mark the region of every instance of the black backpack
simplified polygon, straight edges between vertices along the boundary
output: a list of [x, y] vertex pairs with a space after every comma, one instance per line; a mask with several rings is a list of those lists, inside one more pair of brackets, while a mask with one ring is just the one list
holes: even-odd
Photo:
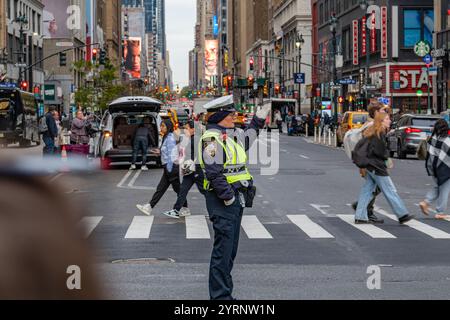
[[369, 155], [370, 139], [369, 139], [365, 137], [359, 141], [352, 152], [352, 159], [354, 164], [358, 167], [362, 169], [366, 169], [368, 167], [369, 163]]

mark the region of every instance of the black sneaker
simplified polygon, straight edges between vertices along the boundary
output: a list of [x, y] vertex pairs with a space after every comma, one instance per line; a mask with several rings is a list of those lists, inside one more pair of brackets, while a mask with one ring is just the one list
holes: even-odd
[[413, 219], [414, 219], [414, 215], [412, 215], [408, 214], [400, 218], [399, 219], [399, 223], [402, 224], [403, 224]]
[[376, 216], [373, 212], [369, 212], [368, 217], [369, 217], [369, 221], [371, 221], [373, 223], [378, 224], [382, 224], [384, 223], [384, 219], [382, 219]]
[[369, 220], [361, 220], [355, 219], [355, 224], [373, 224], [373, 222]]

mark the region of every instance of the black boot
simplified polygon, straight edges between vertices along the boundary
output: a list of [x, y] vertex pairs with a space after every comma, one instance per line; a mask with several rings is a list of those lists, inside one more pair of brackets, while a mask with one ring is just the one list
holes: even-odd
[[371, 221], [373, 223], [379, 224], [383, 224], [384, 222], [384, 220], [380, 218], [379, 218], [375, 215], [373, 211], [369, 210], [371, 211], [368, 211], [368, 215], [369, 221]]

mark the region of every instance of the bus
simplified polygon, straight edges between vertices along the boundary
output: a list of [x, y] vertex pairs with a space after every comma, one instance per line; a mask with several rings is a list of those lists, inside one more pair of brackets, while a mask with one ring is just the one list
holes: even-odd
[[39, 115], [38, 104], [34, 95], [29, 92], [22, 91], [13, 84], [0, 84], [0, 146], [6, 146], [9, 144], [19, 143], [20, 147], [29, 147], [34, 141], [38, 146], [40, 143], [40, 138], [38, 125]]

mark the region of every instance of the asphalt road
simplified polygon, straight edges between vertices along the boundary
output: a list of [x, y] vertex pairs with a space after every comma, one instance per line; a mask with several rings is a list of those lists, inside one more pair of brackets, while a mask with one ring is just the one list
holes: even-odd
[[[378, 214], [387, 220], [384, 225], [358, 229], [353, 223], [353, 211], [349, 206], [357, 197], [363, 182], [354, 166], [343, 151], [313, 144], [301, 137], [280, 136], [279, 151], [279, 172], [274, 175], [262, 176], [257, 168], [252, 169], [258, 190], [254, 208], [245, 210], [246, 219], [241, 229], [241, 241], [234, 272], [235, 294], [238, 299], [450, 299], [450, 222], [433, 220], [423, 216], [417, 205], [423, 198], [432, 181], [426, 174], [423, 162], [412, 158], [395, 162], [392, 178], [411, 213], [416, 214], [416, 220], [402, 226], [390, 218], [391, 211], [384, 198], [380, 197], [377, 202]], [[208, 299], [208, 267], [212, 244], [212, 227], [208, 220], [203, 197], [194, 188], [188, 198], [193, 217], [180, 220], [168, 219], [160, 213], [174, 206], [175, 194], [171, 189], [154, 210], [153, 217], [145, 217], [134, 207], [138, 203], [145, 203], [151, 197], [160, 178], [161, 169], [153, 169], [148, 172], [130, 172], [123, 167], [112, 170], [93, 173], [83, 178], [64, 175], [57, 179], [73, 192], [73, 197], [86, 205], [89, 209], [82, 223], [87, 226], [89, 240], [95, 248], [100, 278], [109, 298], [142, 299]], [[381, 290], [369, 290], [367, 267], [375, 265], [381, 268]], [[262, 146], [272, 143], [275, 138], [263, 139]]]

